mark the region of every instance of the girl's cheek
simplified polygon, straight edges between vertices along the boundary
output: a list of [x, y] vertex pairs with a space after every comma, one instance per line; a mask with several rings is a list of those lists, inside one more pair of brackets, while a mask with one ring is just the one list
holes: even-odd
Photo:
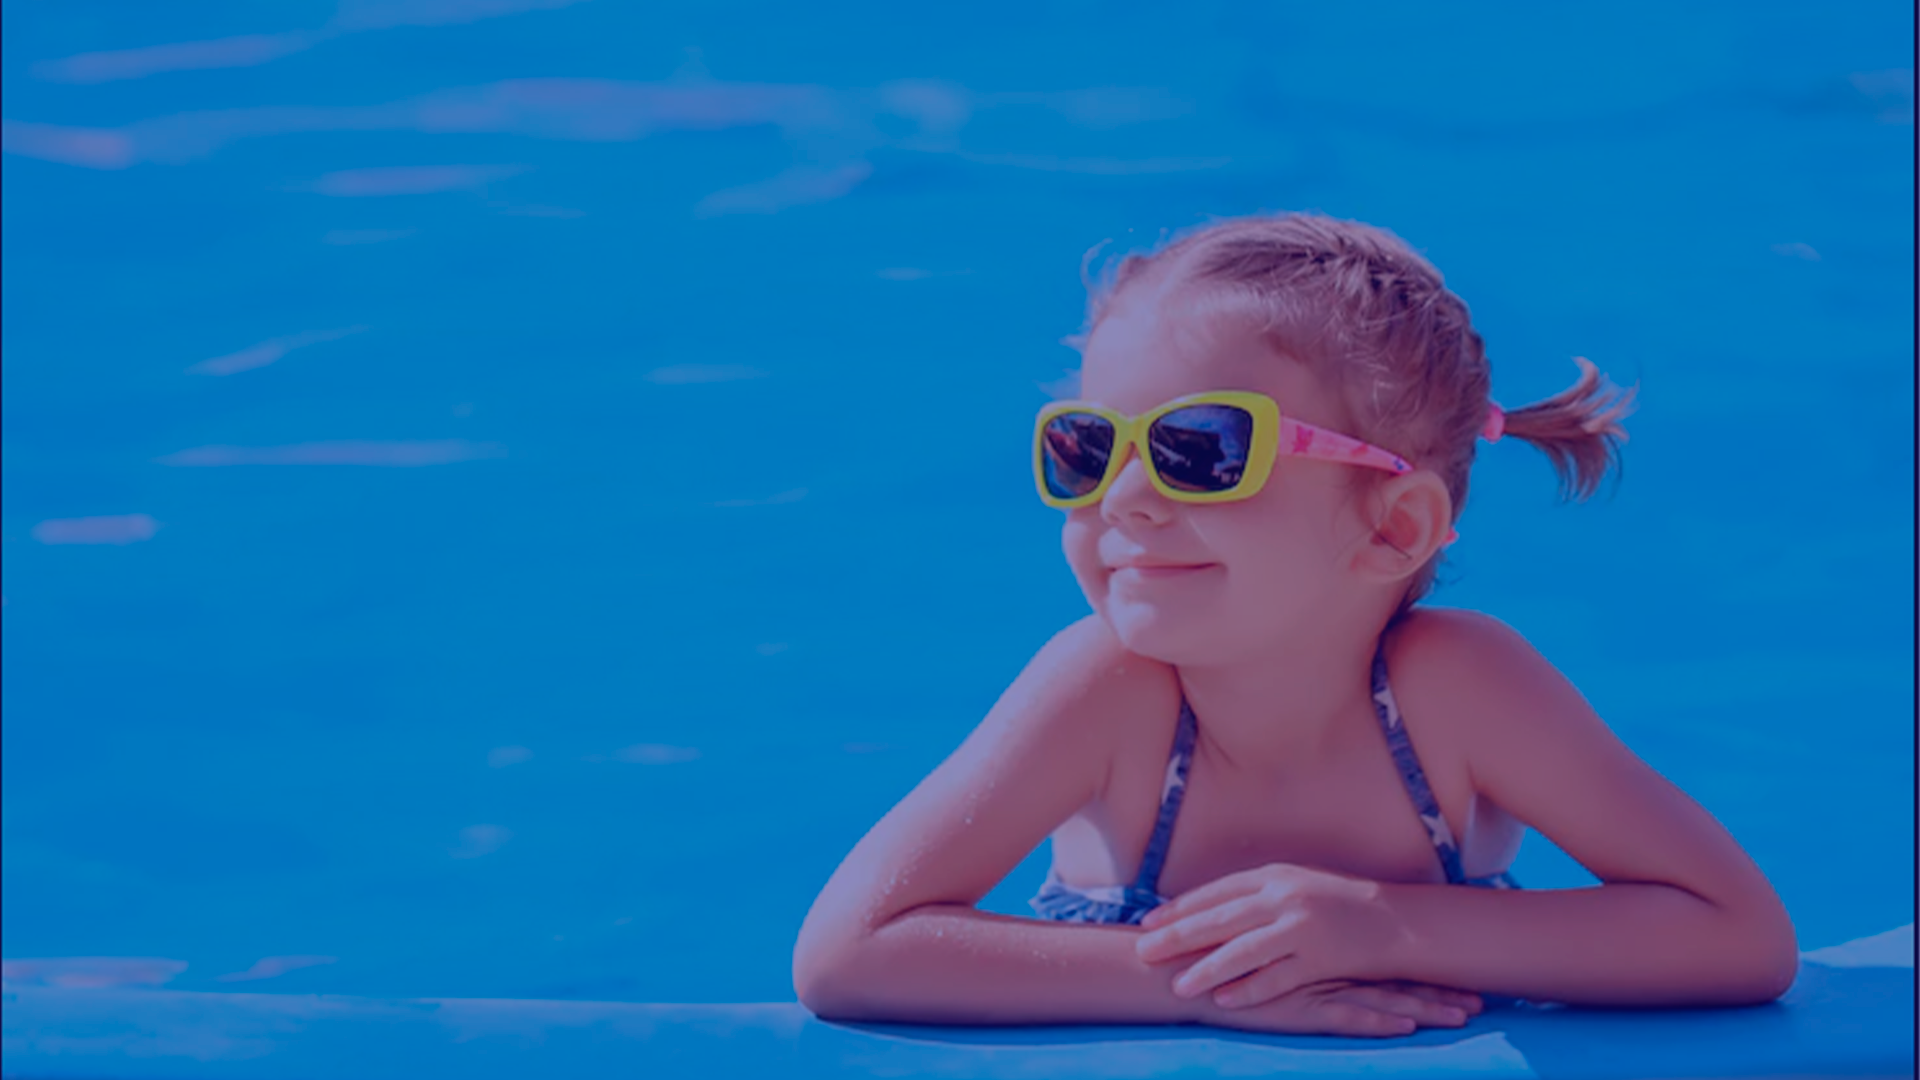
[[1071, 570], [1091, 603], [1098, 609], [1104, 600], [1104, 574], [1098, 553], [1099, 529], [1096, 516], [1085, 516], [1077, 511], [1070, 514], [1063, 528], [1062, 541], [1063, 552]]

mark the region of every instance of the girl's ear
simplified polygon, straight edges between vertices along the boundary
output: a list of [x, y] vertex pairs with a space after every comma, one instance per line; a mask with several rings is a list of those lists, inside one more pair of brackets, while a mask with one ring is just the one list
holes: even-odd
[[1444, 545], [1451, 531], [1452, 513], [1451, 498], [1444, 483], [1436, 473], [1418, 470], [1383, 481], [1364, 497], [1360, 509], [1372, 532], [1354, 550], [1352, 567], [1362, 575], [1385, 584], [1395, 583], [1415, 574]]

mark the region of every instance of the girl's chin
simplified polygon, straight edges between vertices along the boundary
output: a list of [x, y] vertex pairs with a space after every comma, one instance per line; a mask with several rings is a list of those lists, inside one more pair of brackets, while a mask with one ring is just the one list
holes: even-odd
[[1110, 597], [1101, 608], [1101, 613], [1127, 650], [1137, 655], [1172, 664], [1192, 661], [1205, 651], [1204, 639], [1212, 628], [1202, 612], [1174, 612], [1163, 606]]

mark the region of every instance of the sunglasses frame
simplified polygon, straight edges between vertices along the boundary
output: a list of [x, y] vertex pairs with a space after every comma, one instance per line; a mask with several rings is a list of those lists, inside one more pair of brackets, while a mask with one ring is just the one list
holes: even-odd
[[[1083, 401], [1055, 401], [1042, 408], [1036, 421], [1031, 455], [1036, 487], [1044, 504], [1061, 509], [1072, 509], [1100, 502], [1124, 467], [1129, 447], [1140, 458], [1153, 488], [1171, 501], [1193, 504], [1232, 502], [1251, 498], [1264, 488], [1279, 455], [1286, 454], [1375, 468], [1398, 475], [1412, 470], [1412, 466], [1395, 454], [1344, 435], [1285, 417], [1273, 399], [1259, 392], [1224, 390], [1182, 396], [1135, 417]], [[1252, 419], [1248, 456], [1239, 484], [1218, 493], [1182, 491], [1167, 485], [1153, 461], [1148, 436], [1154, 422], [1174, 411], [1200, 405], [1217, 405], [1243, 409]], [[1106, 420], [1114, 428], [1114, 452], [1110, 455], [1105, 474], [1088, 494], [1062, 500], [1047, 490], [1044, 443], [1048, 423], [1066, 413], [1088, 413]]]

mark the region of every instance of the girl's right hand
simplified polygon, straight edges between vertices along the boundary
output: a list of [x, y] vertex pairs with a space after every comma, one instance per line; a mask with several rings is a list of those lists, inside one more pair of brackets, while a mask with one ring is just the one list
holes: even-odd
[[1354, 1037], [1389, 1037], [1409, 1035], [1419, 1027], [1459, 1028], [1484, 1009], [1483, 1002], [1477, 994], [1417, 983], [1332, 980], [1303, 986], [1279, 998], [1253, 1007], [1223, 1008], [1203, 998], [1205, 1011], [1199, 1021], [1212, 1026], [1265, 1033], [1314, 1034]]

